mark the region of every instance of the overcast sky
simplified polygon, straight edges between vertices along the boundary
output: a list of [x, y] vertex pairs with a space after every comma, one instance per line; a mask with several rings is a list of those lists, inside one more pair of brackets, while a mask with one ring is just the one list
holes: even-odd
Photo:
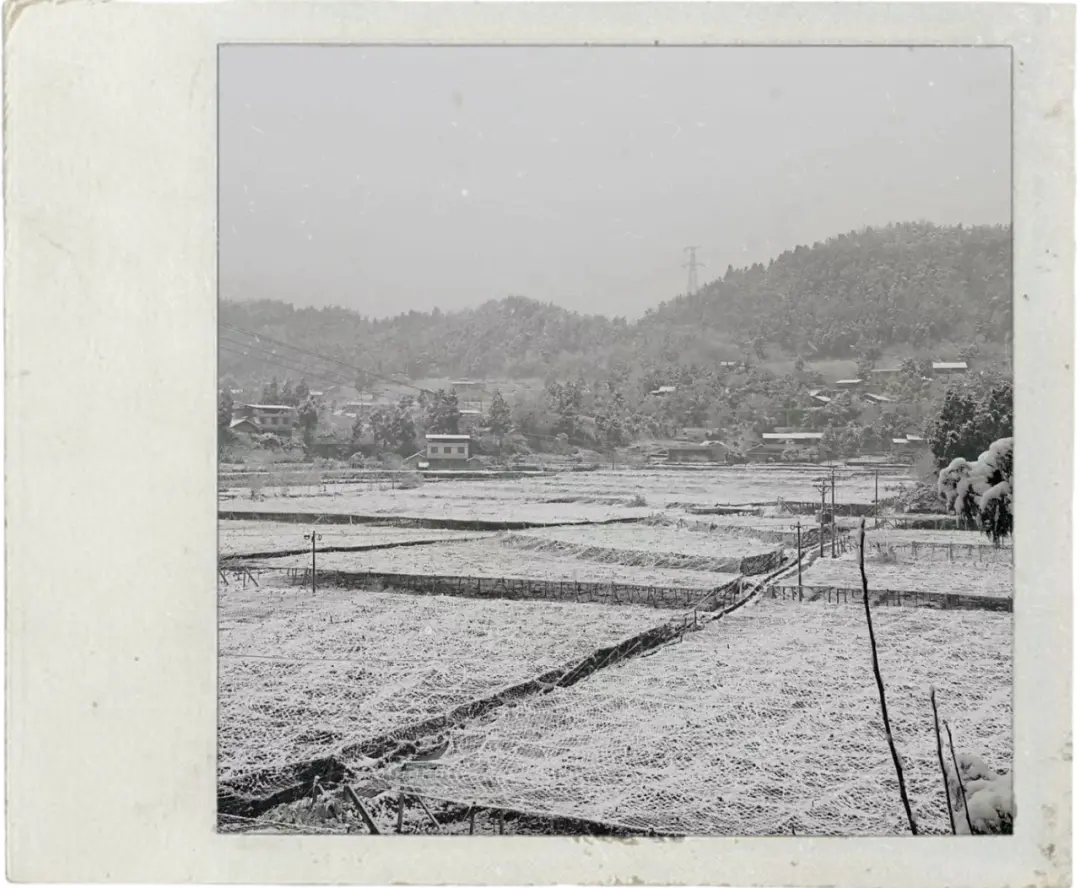
[[372, 316], [439, 307], [447, 311], [515, 293], [578, 309], [632, 317], [686, 289], [685, 245], [699, 245], [702, 283], [725, 271], [862, 226], [923, 219], [952, 224], [1004, 223], [1010, 218], [1010, 57], [1007, 49], [803, 48], [572, 48], [240, 47], [222, 47], [220, 87], [220, 292], [225, 299], [276, 298], [301, 306], [342, 305]]

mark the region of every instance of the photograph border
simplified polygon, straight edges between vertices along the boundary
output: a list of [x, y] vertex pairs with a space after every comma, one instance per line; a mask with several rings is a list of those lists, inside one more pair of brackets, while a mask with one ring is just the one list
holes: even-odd
[[[1071, 567], [1074, 201], [1073, 100], [1074, 8], [1065, 5], [957, 4], [330, 3], [104, 4], [73, 0], [67, 3], [17, 2], [5, 7], [5, 136], [7, 479], [7, 776], [8, 876], [18, 881], [131, 881], [404, 884], [512, 884], [597, 883], [894, 886], [1065, 884], [1071, 880]], [[513, 837], [408, 837], [408, 855], [387, 839], [223, 835], [216, 833], [216, 588], [217, 50], [223, 43], [327, 43], [651, 45], [1010, 45], [1013, 49], [1013, 228], [1017, 487], [1014, 726], [1017, 821], [1014, 836], [979, 839], [921, 838], [917, 855], [900, 838], [690, 838], [675, 840]]]

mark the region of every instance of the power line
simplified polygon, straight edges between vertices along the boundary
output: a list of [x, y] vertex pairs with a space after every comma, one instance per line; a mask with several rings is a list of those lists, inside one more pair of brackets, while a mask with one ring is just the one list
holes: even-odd
[[697, 245], [684, 248], [684, 252], [689, 252], [689, 260], [682, 266], [688, 269], [687, 295], [692, 296], [698, 291], [698, 277], [697, 273], [699, 265], [704, 265], [704, 263], [700, 263], [696, 256]]
[[352, 385], [353, 381], [340, 376], [311, 372], [280, 360], [258, 354], [254, 354], [246, 348], [236, 348], [234, 343], [222, 342], [218, 346], [221, 352], [237, 357], [254, 360], [301, 376], [302, 379], [322, 384], [337, 385]]
[[433, 394], [431, 390], [420, 387], [368, 369], [358, 367], [350, 363], [315, 352], [310, 351], [270, 337], [247, 330], [225, 322], [218, 322], [222, 327], [253, 338], [257, 341], [263, 341], [291, 349], [299, 353], [350, 369], [355, 373], [370, 376], [388, 383], [401, 386], [429, 394]]
[[342, 372], [317, 368], [313, 368], [301, 359], [279, 354], [276, 350], [253, 344], [238, 342], [223, 336], [219, 341], [219, 346], [231, 354], [254, 358], [269, 363], [276, 364], [292, 372], [313, 377], [317, 376], [326, 379], [332, 379], [337, 384], [352, 384], [355, 380]]

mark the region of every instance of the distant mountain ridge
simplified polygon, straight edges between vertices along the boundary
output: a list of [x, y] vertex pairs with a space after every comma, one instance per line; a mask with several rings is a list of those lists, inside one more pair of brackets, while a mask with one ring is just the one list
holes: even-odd
[[[286, 303], [264, 300], [220, 303], [219, 320], [224, 323], [220, 372], [238, 379], [277, 376], [299, 378], [308, 361], [272, 347], [244, 349], [248, 338], [235, 331], [246, 330], [380, 374], [541, 377], [555, 370], [587, 374], [648, 356], [683, 365], [738, 358], [771, 345], [805, 358], [849, 357], [902, 344], [924, 349], [942, 341], [1007, 343], [1011, 336], [1011, 232], [1008, 226], [943, 227], [925, 223], [907, 223], [852, 232], [783, 253], [768, 264], [729, 270], [696, 293], [665, 302], [636, 322], [577, 312], [522, 297], [509, 297], [457, 312], [410, 312], [388, 319], [371, 319], [343, 308], [297, 309]], [[311, 367], [327, 367], [312, 358]]]

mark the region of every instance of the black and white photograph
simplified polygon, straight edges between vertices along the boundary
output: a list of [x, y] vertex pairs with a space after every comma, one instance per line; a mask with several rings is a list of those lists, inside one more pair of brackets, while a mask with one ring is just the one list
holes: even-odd
[[1009, 46], [565, 46], [222, 44], [217, 53], [217, 832], [233, 835], [739, 837], [1001, 836], [1020, 818], [1013, 795], [1013, 56]]

